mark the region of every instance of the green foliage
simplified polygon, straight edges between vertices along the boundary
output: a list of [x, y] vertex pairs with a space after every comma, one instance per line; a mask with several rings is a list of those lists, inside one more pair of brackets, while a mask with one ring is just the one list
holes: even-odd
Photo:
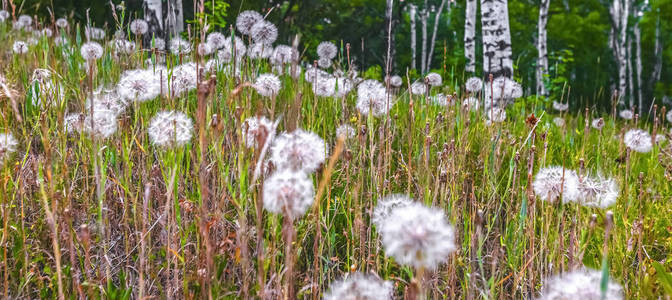
[[218, 28], [227, 28], [227, 14], [230, 4], [225, 0], [217, 0], [213, 1], [204, 1], [204, 9], [203, 14], [197, 11], [195, 14], [195, 18], [187, 21], [188, 23], [193, 24], [199, 24], [203, 23], [212, 26], [210, 30], [215, 30]]

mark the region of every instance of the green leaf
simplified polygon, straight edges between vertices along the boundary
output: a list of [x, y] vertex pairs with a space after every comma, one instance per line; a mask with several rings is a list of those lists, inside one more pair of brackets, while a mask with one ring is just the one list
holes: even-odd
[[655, 261], [653, 261], [653, 265], [658, 275], [658, 278], [661, 283], [667, 295], [672, 295], [672, 273], [667, 273], [665, 270], [664, 266], [659, 263]]

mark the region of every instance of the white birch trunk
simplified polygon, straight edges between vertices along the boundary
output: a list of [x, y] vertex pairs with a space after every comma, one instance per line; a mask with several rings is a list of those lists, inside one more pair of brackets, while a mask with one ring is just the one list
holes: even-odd
[[466, 0], [465, 23], [464, 47], [466, 62], [465, 68], [467, 73], [474, 73], [476, 64], [475, 49], [476, 16], [477, 8], [477, 4], [476, 0]]
[[421, 23], [422, 29], [422, 43], [421, 64], [421, 73], [426, 73], [427, 48], [427, 22], [429, 14], [429, 13], [425, 6], [421, 11], [420, 16]]
[[641, 50], [641, 30], [639, 26], [639, 22], [636, 22], [634, 30], [634, 34], [636, 51], [635, 56], [636, 54], [636, 59], [635, 63], [636, 73], [637, 94], [639, 114], [641, 115], [642, 113], [643, 100], [642, 95], [642, 79], [641, 75], [642, 71]]
[[176, 36], [184, 30], [183, 15], [183, 9], [182, 0], [168, 0], [167, 10], [165, 18], [166, 20], [166, 24], [165, 29], [170, 36]]
[[431, 41], [430, 43], [429, 54], [427, 58], [426, 65], [426, 71], [429, 71], [430, 69], [431, 64], [434, 52], [435, 45], [438, 28], [439, 23], [442, 12], [447, 0], [442, 0], [442, 1], [439, 8], [436, 13], [434, 22], [434, 26]]
[[143, 5], [144, 15], [144, 19], [148, 24], [148, 32], [145, 36], [144, 41], [145, 46], [151, 46], [151, 42], [153, 37], [158, 38], [164, 38], [164, 27], [163, 12], [161, 0], [144, 0]]
[[386, 23], [386, 27], [385, 29], [388, 36], [388, 45], [386, 61], [386, 75], [389, 75], [392, 65], [394, 61], [394, 38], [393, 29], [394, 25], [393, 12], [393, 8], [394, 0], [386, 0], [386, 9], [385, 13]]
[[660, 17], [658, 17], [657, 20], [655, 32], [654, 52], [654, 56], [656, 59], [650, 79], [649, 86], [653, 89], [656, 82], [660, 80], [661, 73], [662, 69], [662, 51], [663, 49], [660, 36]]
[[491, 73], [495, 78], [503, 76], [513, 78], [513, 65], [510, 30], [508, 13], [507, 0], [481, 0], [481, 15], [483, 42], [483, 69], [485, 78]]
[[617, 61], [619, 77], [618, 82], [618, 86], [619, 104], [625, 104], [627, 84], [627, 56], [626, 52], [627, 42], [627, 27], [630, 8], [630, 0], [613, 0], [612, 4], [610, 7], [610, 12], [612, 19], [612, 27], [613, 35], [612, 39], [614, 46], [615, 57]]
[[633, 42], [632, 38], [628, 37], [626, 52], [627, 70], [627, 74], [628, 90], [627, 99], [629, 99], [629, 107], [632, 109], [636, 102], [636, 100], [634, 97], [634, 80], [633, 76], [634, 72], [632, 62], [632, 58]]
[[550, 0], [541, 0], [539, 12], [538, 27], [538, 31], [537, 48], [538, 52], [536, 80], [537, 82], [537, 94], [546, 96], [548, 94], [544, 83], [548, 73], [547, 41], [547, 32], [546, 27], [548, 19], [548, 13], [550, 2]]
[[411, 48], [412, 56], [411, 67], [412, 69], [416, 69], [416, 59], [417, 55], [416, 50], [417, 45], [416, 22], [417, 6], [413, 5], [414, 4], [409, 4], [410, 22], [411, 30], [410, 28], [411, 34]]

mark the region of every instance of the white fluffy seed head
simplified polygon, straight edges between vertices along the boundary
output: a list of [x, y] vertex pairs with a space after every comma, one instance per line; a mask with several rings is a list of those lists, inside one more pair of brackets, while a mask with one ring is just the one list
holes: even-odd
[[145, 20], [141, 19], [134, 19], [130, 24], [130, 29], [133, 34], [137, 35], [141, 35], [145, 34], [148, 30], [148, 24]]
[[595, 119], [591, 122], [591, 126], [596, 129], [601, 130], [605, 124], [604, 119], [602, 118], [597, 118], [599, 119]]
[[212, 53], [212, 49], [214, 49], [207, 43], [199, 43], [199, 44], [197, 47], [197, 51], [199, 56], [204, 57], [202, 56], [206, 56]]
[[324, 296], [323, 300], [388, 300], [392, 299], [393, 293], [393, 284], [389, 281], [384, 281], [373, 275], [367, 275], [357, 272], [346, 275], [345, 278], [335, 282], [330, 285], [329, 290]]
[[66, 28], [68, 25], [68, 21], [64, 18], [58, 18], [55, 23], [56, 26], [60, 28]]
[[179, 54], [185, 55], [190, 53], [192, 49], [191, 43], [179, 37], [174, 38], [170, 40], [170, 45], [169, 47], [172, 54], [177, 55], [181, 55]]
[[274, 48], [271, 58], [271, 63], [275, 65], [279, 65], [288, 64], [298, 61], [299, 56], [298, 52], [291, 47], [287, 45], [279, 45]]
[[207, 35], [206, 42], [211, 48], [211, 49], [216, 50], [220, 49], [225, 46], [226, 40], [227, 38], [221, 33], [217, 32], [213, 32]]
[[299, 172], [311, 173], [315, 171], [324, 163], [328, 153], [328, 149], [323, 139], [313, 132], [308, 132], [301, 129], [298, 129], [289, 133], [285, 132], [276, 137], [271, 148], [271, 160], [277, 169], [286, 169]]
[[611, 178], [606, 179], [599, 177], [588, 177], [583, 178], [583, 180], [579, 186], [579, 190], [580, 194], [579, 201], [582, 205], [591, 207], [606, 208], [616, 203], [619, 193], [619, 187], [615, 180]]
[[390, 109], [395, 103], [395, 99], [389, 94], [381, 83], [375, 80], [369, 79], [371, 80], [366, 80], [360, 83], [357, 88], [357, 100], [356, 107], [362, 115], [366, 115], [370, 114], [375, 117], [383, 115], [388, 113]]
[[630, 120], [633, 119], [634, 115], [633, 111], [628, 109], [627, 109], [620, 111], [619, 114], [620, 117], [626, 120]]
[[338, 50], [335, 44], [329, 41], [322, 41], [317, 47], [317, 53], [320, 59], [324, 58], [328, 60], [332, 60], [337, 56], [338, 52]]
[[392, 87], [398, 88], [402, 86], [403, 82], [402, 78], [400, 76], [396, 75], [395, 75], [393, 76], [392, 76], [388, 79], [389, 83]]
[[414, 95], [424, 95], [427, 91], [427, 86], [422, 82], [414, 82], [410, 87], [410, 92]]
[[279, 92], [281, 88], [281, 82], [279, 78], [275, 75], [267, 73], [268, 74], [263, 74], [259, 75], [255, 81], [254, 87], [257, 92], [261, 95], [265, 97], [269, 97], [276, 96]]
[[448, 259], [449, 255], [458, 248], [455, 244], [454, 229], [446, 220], [443, 211], [425, 206], [419, 203], [415, 202], [408, 205], [394, 208], [378, 229], [387, 256], [391, 256], [399, 263], [417, 268], [434, 269], [442, 262]]
[[115, 39], [113, 42], [115, 53], [118, 57], [119, 56], [123, 54], [128, 55], [133, 54], [136, 48], [136, 44], [135, 43], [125, 39]]
[[93, 113], [87, 112], [82, 124], [82, 130], [93, 138], [96, 139], [107, 139], [117, 131], [117, 112], [110, 109], [104, 109], [95, 105]]
[[4, 163], [16, 150], [18, 142], [11, 133], [0, 133], [0, 165]]
[[12, 49], [15, 54], [24, 54], [28, 52], [28, 46], [25, 42], [21, 41], [15, 41], [13, 44], [13, 45]]
[[441, 86], [442, 84], [442, 78], [440, 74], [434, 72], [430, 72], [432, 73], [427, 74], [425, 78], [425, 82], [430, 86], [434, 87]]
[[0, 23], [4, 23], [10, 16], [9, 12], [5, 10], [0, 10]]
[[105, 38], [105, 32], [103, 29], [94, 27], [87, 26], [85, 29], [85, 35], [88, 41], [89, 40], [101, 40]]
[[154, 145], [167, 148], [180, 147], [186, 144], [191, 140], [192, 136], [193, 127], [191, 119], [183, 113], [175, 111], [161, 111], [156, 114], [152, 120], [148, 128], [148, 132], [150, 139]]
[[272, 213], [285, 215], [292, 219], [295, 219], [304, 215], [308, 208], [312, 205], [314, 196], [314, 189], [312, 181], [306, 173], [289, 170], [283, 170], [281, 169], [270, 177], [264, 181], [263, 194], [263, 204], [265, 209]]
[[274, 129], [273, 122], [267, 118], [263, 116], [256, 116], [247, 118], [243, 124], [241, 129], [245, 144], [247, 148], [256, 147], [260, 147], [257, 144], [257, 136], [267, 138]]
[[330, 59], [324, 58], [320, 58], [317, 63], [319, 67], [323, 69], [327, 69], [331, 67], [332, 66], [332, 62]]
[[569, 104], [567, 103], [562, 103], [554, 101], [552, 103], [553, 110], [554, 109], [558, 111], [564, 111], [568, 110], [569, 106]]
[[144, 70], [141, 69], [137, 70], [131, 70], [124, 73], [117, 85], [117, 94], [127, 102], [134, 101], [144, 102], [155, 98], [159, 96], [161, 88], [161, 82], [154, 72], [150, 70]]
[[462, 104], [463, 109], [470, 111], [478, 111], [480, 104], [480, 103], [477, 98], [473, 97], [469, 97], [465, 99], [464, 99], [462, 103]]
[[558, 127], [564, 127], [565, 125], [565, 120], [563, 118], [559, 117], [555, 117], [553, 120], [553, 123]]
[[579, 179], [575, 171], [567, 169], [564, 169], [560, 166], [551, 166], [539, 170], [533, 182], [533, 190], [538, 197], [545, 201], [554, 202], [561, 197], [564, 204], [565, 203], [576, 201], [580, 197], [579, 186]]
[[348, 95], [351, 91], [353, 87], [353, 83], [351, 79], [344, 77], [340, 77], [336, 79], [336, 92], [335, 96], [341, 98], [342, 98]]
[[273, 24], [267, 21], [262, 20], [253, 25], [250, 31], [252, 39], [257, 43], [271, 44], [275, 42], [278, 36], [278, 32], [277, 27]]
[[633, 150], [637, 152], [643, 153], [647, 153], [651, 151], [653, 146], [652, 141], [650, 134], [646, 131], [639, 129], [631, 129], [625, 133], [624, 138], [624, 142], [626, 146]]
[[184, 94], [196, 88], [197, 84], [197, 73], [196, 64], [192, 63], [186, 63], [175, 67], [172, 71], [172, 75], [170, 83], [171, 93], [176, 96]]
[[672, 110], [671, 108], [669, 112], [667, 112], [666, 117], [667, 121], [672, 123]]
[[465, 85], [465, 89], [469, 92], [474, 93], [476, 93], [482, 90], [483, 86], [483, 82], [480, 78], [476, 77], [471, 77], [466, 81]]
[[255, 11], [248, 10], [242, 12], [237, 16], [236, 21], [236, 29], [241, 33], [245, 35], [250, 35], [252, 27], [257, 23], [263, 20], [263, 16]]
[[248, 52], [248, 57], [252, 59], [266, 59], [270, 58], [273, 54], [274, 50], [273, 46], [269, 44], [264, 44], [254, 43], [249, 47]]
[[399, 207], [404, 207], [410, 205], [415, 202], [411, 198], [406, 195], [402, 194], [392, 194], [378, 200], [376, 207], [374, 208], [371, 221], [380, 231], [384, 223], [390, 215], [393, 210]]
[[98, 59], [102, 57], [103, 53], [103, 49], [101, 45], [99, 43], [95, 42], [86, 42], [88, 43], [84, 43], [81, 47], [80, 52], [83, 58], [87, 61], [93, 61]]
[[483, 111], [486, 113], [487, 119], [490, 123], [500, 123], [505, 121], [507, 116], [506, 114], [506, 110], [503, 109], [499, 107], [492, 107], [485, 110]]
[[331, 97], [335, 92], [337, 82], [336, 78], [332, 77], [320, 77], [312, 86], [312, 90], [315, 95], [321, 97]]
[[557, 300], [570, 299], [593, 300], [607, 299], [612, 300], [618, 300], [623, 299], [623, 294], [622, 287], [611, 280], [608, 281], [605, 297], [603, 299], [601, 290], [602, 282], [602, 272], [597, 270], [577, 270], [546, 279], [542, 288], [541, 294], [538, 300]]

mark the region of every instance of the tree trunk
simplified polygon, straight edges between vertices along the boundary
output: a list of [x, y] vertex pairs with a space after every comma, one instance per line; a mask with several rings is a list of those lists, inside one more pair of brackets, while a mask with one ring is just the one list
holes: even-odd
[[661, 73], [662, 69], [662, 53], [663, 47], [661, 42], [660, 31], [660, 16], [658, 16], [656, 24], [655, 34], [654, 49], [654, 57], [656, 58], [652, 73], [649, 81], [649, 85], [653, 91], [656, 82], [660, 80]]
[[182, 0], [168, 0], [166, 13], [164, 17], [166, 20], [166, 24], [165, 28], [167, 35], [173, 36], [177, 36], [184, 30], [183, 13], [183, 9]]
[[426, 65], [426, 71], [429, 71], [431, 64], [434, 51], [436, 38], [438, 29], [438, 25], [440, 20], [440, 17], [447, 0], [442, 0], [442, 1], [439, 8], [436, 13], [434, 22], [434, 26], [431, 41], [430, 43], [429, 54], [427, 58]]
[[481, 0], [481, 14], [483, 45], [483, 68], [485, 77], [491, 74], [496, 78], [502, 76], [513, 78], [513, 66], [511, 40], [508, 12], [508, 0]]
[[144, 46], [151, 46], [152, 38], [164, 38], [164, 29], [163, 12], [161, 0], [144, 0], [143, 5], [144, 16], [144, 20], [148, 23], [148, 29], [147, 33], [144, 37]]
[[619, 104], [625, 104], [625, 98], [627, 86], [627, 57], [626, 53], [627, 39], [627, 28], [629, 12], [630, 0], [613, 0], [612, 4], [610, 7], [610, 12], [612, 19], [612, 27], [613, 35], [612, 39], [614, 47], [615, 57], [617, 61], [618, 65], [619, 80], [618, 81], [618, 88]]
[[476, 22], [477, 0], [466, 0], [465, 23], [464, 47], [466, 62], [466, 72], [471, 73], [475, 72], [476, 59], [475, 54], [475, 42]]
[[639, 114], [642, 114], [643, 101], [642, 92], [642, 79], [641, 75], [642, 71], [641, 50], [641, 30], [639, 26], [639, 21], [635, 25], [634, 31], [636, 47], [636, 60], [635, 64], [636, 72], [637, 94]]
[[550, 0], [541, 0], [539, 12], [538, 27], [538, 33], [537, 48], [538, 52], [537, 69], [536, 77], [537, 85], [537, 94], [545, 96], [548, 94], [544, 83], [548, 73], [547, 41], [547, 32], [546, 27], [548, 19], [548, 13], [550, 2]]
[[394, 0], [386, 0], [385, 22], [386, 26], [385, 28], [385, 32], [388, 36], [388, 45], [386, 63], [386, 71], [388, 76], [392, 68], [392, 64], [394, 63], [395, 50], [395, 41], [393, 32], [394, 32], [395, 21], [393, 17], [393, 10]]
[[418, 7], [413, 4], [409, 4], [410, 21], [411, 41], [411, 50], [412, 54], [411, 69], [416, 69], [416, 56], [417, 58], [416, 52], [417, 40], [416, 42], [417, 37], [416, 30], [416, 20], [417, 8]]
[[631, 37], [628, 37], [626, 52], [627, 70], [628, 90], [627, 99], [629, 99], [629, 107], [632, 109], [636, 102], [634, 90], [634, 83], [633, 74], [634, 72], [632, 62], [632, 57], [633, 41]]
[[427, 48], [427, 22], [429, 14], [425, 4], [425, 7], [421, 10], [420, 17], [422, 29], [422, 43], [421, 64], [421, 73], [426, 73]]

